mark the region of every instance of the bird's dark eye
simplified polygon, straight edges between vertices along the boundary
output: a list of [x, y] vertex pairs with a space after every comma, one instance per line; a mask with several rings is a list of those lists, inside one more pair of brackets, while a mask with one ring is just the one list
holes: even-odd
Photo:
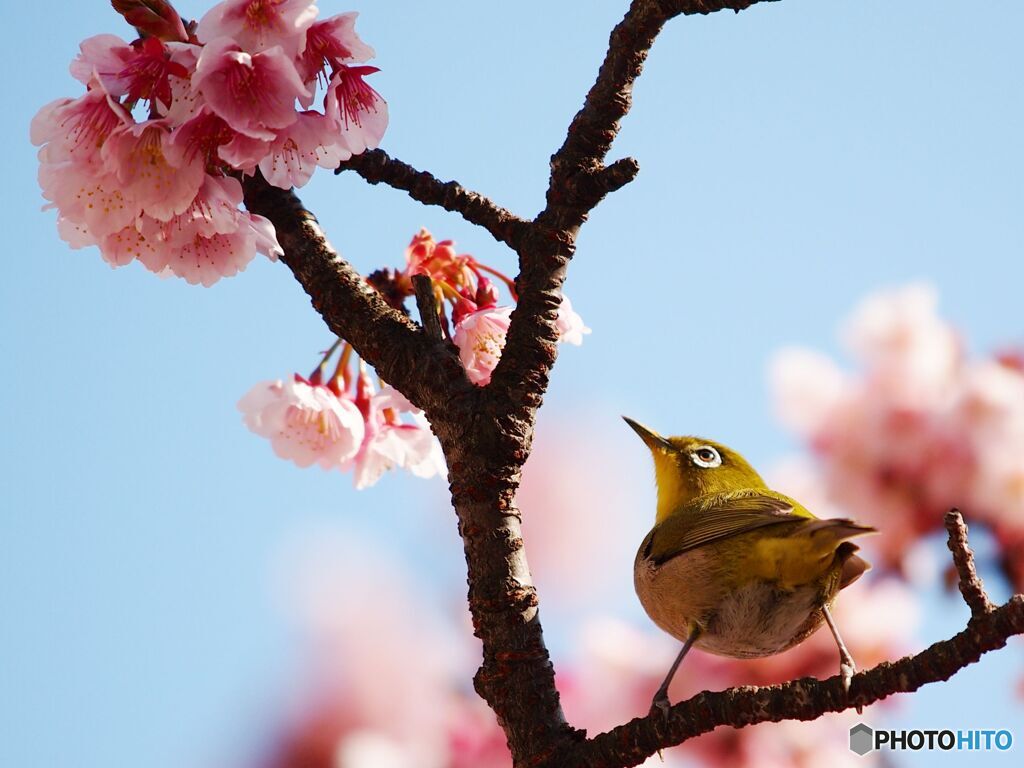
[[717, 450], [711, 446], [704, 445], [697, 448], [690, 453], [691, 458], [698, 467], [711, 468], [720, 466], [722, 462], [721, 458]]

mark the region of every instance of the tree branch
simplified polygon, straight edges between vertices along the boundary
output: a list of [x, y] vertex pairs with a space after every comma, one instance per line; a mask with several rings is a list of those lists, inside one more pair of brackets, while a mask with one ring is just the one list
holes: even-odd
[[633, 83], [639, 77], [649, 51], [665, 22], [677, 15], [704, 14], [728, 8], [738, 12], [754, 4], [759, 0], [633, 0], [623, 20], [613, 29], [605, 59], [583, 105], [570, 124], [565, 141], [552, 157], [546, 207], [537, 217], [518, 249], [520, 273], [517, 283], [519, 298], [513, 315], [502, 356], [492, 376], [492, 388], [504, 408], [511, 410], [509, 426], [531, 424], [547, 387], [549, 373], [557, 355], [557, 334], [555, 326], [567, 264], [574, 253], [577, 231], [605, 195], [625, 185], [636, 176], [637, 163], [626, 157], [606, 167], [604, 161], [619, 130], [620, 121], [630, 110]]
[[[556, 320], [566, 268], [574, 251], [576, 233], [589, 214], [608, 192], [618, 189], [636, 176], [637, 164], [628, 158], [605, 167], [603, 163], [621, 118], [629, 108], [629, 92], [656, 35], [667, 18], [677, 13], [713, 11], [708, 2], [691, 2], [666, 11], [653, 0], [634, 0], [623, 21], [613, 30], [610, 48], [583, 108], [570, 125], [565, 145], [554, 155], [546, 207], [526, 229], [515, 246], [519, 254], [518, 301], [500, 360], [493, 374], [475, 436], [476, 455], [465, 455], [465, 441], [444, 446], [446, 455], [463, 454], [452, 467], [452, 491], [469, 564], [470, 604], [476, 632], [483, 642], [483, 662], [475, 680], [477, 690], [495, 712], [505, 731], [515, 765], [559, 764], [557, 756], [583, 737], [563, 720], [551, 665], [538, 620], [535, 593], [525, 559], [515, 499], [523, 464], [530, 451], [535, 420], [556, 356]], [[739, 8], [753, 4], [748, 0], [734, 4]]]
[[436, 341], [441, 341], [443, 337], [436, 298], [434, 293], [433, 282], [429, 275], [423, 274], [412, 275], [412, 283], [414, 288], [416, 301], [421, 320], [421, 324], [428, 337]]
[[407, 164], [391, 157], [383, 150], [375, 149], [356, 155], [340, 164], [335, 173], [352, 170], [373, 185], [381, 183], [405, 191], [414, 199], [426, 205], [440, 206], [446, 210], [459, 213], [464, 219], [485, 229], [497, 240], [515, 249], [529, 224], [479, 193], [468, 191], [455, 181], [442, 182], [429, 172], [419, 171]]
[[639, 718], [595, 737], [572, 749], [564, 765], [594, 768], [621, 768], [638, 764], [657, 751], [678, 744], [723, 725], [742, 727], [762, 722], [775, 722], [786, 719], [813, 720], [828, 712], [838, 712], [857, 705], [868, 705], [896, 693], [912, 692], [926, 684], [947, 680], [955, 673], [980, 659], [984, 653], [1004, 647], [1011, 636], [1024, 634], [1024, 595], [1015, 595], [1002, 606], [993, 608], [978, 579], [966, 536], [967, 529], [959, 512], [953, 510], [945, 517], [949, 545], [960, 579], [961, 591], [973, 614], [965, 629], [948, 640], [937, 642], [918, 654], [882, 664], [853, 676], [848, 697], [840, 675], [823, 681], [805, 678], [774, 686], [733, 688], [719, 692], [703, 692], [670, 708], [667, 719], [659, 714]]
[[977, 574], [972, 553], [967, 543], [967, 526], [958, 510], [952, 509], [945, 515], [944, 523], [949, 534], [947, 545], [952, 553], [955, 567], [958, 573], [958, 586], [963, 598], [971, 610], [972, 619], [979, 619], [992, 611], [994, 607], [986, 593], [981, 579]]

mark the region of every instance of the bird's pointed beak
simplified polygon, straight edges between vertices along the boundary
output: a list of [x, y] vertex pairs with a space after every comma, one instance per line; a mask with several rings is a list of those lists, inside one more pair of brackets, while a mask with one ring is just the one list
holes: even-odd
[[674, 446], [667, 440], [654, 431], [628, 417], [623, 416], [624, 421], [636, 432], [648, 447], [652, 450], [658, 449], [663, 450], [675, 450]]

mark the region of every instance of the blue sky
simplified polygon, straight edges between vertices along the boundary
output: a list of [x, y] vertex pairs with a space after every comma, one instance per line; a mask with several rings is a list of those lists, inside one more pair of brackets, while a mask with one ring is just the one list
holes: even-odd
[[[83, 36], [129, 30], [103, 1], [10, 5], [4, 92], [11, 115], [0, 126], [7, 151], [4, 215], [9, 267], [0, 287], [5, 375], [0, 381], [6, 436], [0, 470], [0, 764], [23, 767], [138, 765], [156, 768], [208, 765], [249, 734], [298, 665], [295, 634], [274, 602], [272, 570], [284, 542], [318, 525], [389, 548], [440, 570], [439, 589], [463, 590], [453, 516], [444, 512], [444, 486], [396, 476], [361, 494], [345, 478], [286, 465], [242, 427], [234, 403], [254, 382], [309, 368], [330, 337], [285, 266], [258, 259], [241, 275], [205, 289], [157, 279], [137, 265], [112, 272], [94, 251], [71, 251], [56, 237], [53, 212], [42, 213], [27, 125], [39, 105], [80, 91], [66, 70]], [[938, 3], [783, 1], [741, 13], [673, 21], [656, 44], [611, 157], [634, 155], [642, 167], [639, 179], [601, 204], [582, 231], [566, 290], [594, 332], [580, 349], [563, 350], [540, 418], [547, 429], [577, 429], [623, 442], [622, 482], [636, 488], [637, 509], [608, 512], [635, 516], [642, 536], [652, 503], [648, 471], [618, 416], [623, 412], [670, 432], [706, 433], [742, 449], [757, 466], [786, 454], [794, 445], [770, 415], [764, 364], [781, 344], [798, 343], [838, 354], [834, 329], [860, 297], [878, 288], [926, 278], [939, 288], [943, 310], [978, 353], [1024, 339], [1019, 305], [1024, 273], [1021, 47], [1024, 5], [1004, 0], [977, 12]], [[591, 82], [624, 1], [586, 3], [375, 2], [360, 9], [321, 0], [322, 15], [361, 9], [359, 31], [378, 52], [374, 85], [390, 102], [391, 124], [383, 145], [393, 156], [463, 183], [527, 217], [542, 207], [548, 162]], [[364, 271], [399, 262], [409, 237], [422, 225], [511, 274], [514, 257], [484, 234], [439, 209], [424, 209], [397, 192], [321, 171], [301, 194], [340, 251]], [[1019, 642], [947, 684], [920, 692], [899, 713], [907, 724], [958, 726], [968, 703], [975, 727], [1011, 725], [1024, 740], [1024, 716], [1010, 689], [1024, 670]], [[929, 596], [922, 645], [962, 627], [963, 605]], [[204, 3], [179, 2], [183, 17], [202, 15]]]

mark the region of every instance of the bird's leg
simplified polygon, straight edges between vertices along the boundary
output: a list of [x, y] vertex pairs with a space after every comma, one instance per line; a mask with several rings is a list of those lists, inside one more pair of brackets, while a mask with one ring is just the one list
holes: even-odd
[[[848, 696], [850, 687], [853, 674], [857, 671], [856, 665], [850, 653], [840, 635], [837, 627], [827, 605], [823, 604], [821, 609], [825, 620], [838, 646], [840, 658], [840, 673], [842, 677], [843, 685], [845, 691]], [[858, 714], [862, 714], [863, 706], [859, 705], [856, 707]]]
[[664, 717], [667, 717], [670, 706], [668, 695], [668, 688], [681, 662], [701, 633], [700, 627], [695, 625], [675, 660], [671, 666], [663, 682], [655, 694], [652, 701], [651, 712], [660, 711]]

